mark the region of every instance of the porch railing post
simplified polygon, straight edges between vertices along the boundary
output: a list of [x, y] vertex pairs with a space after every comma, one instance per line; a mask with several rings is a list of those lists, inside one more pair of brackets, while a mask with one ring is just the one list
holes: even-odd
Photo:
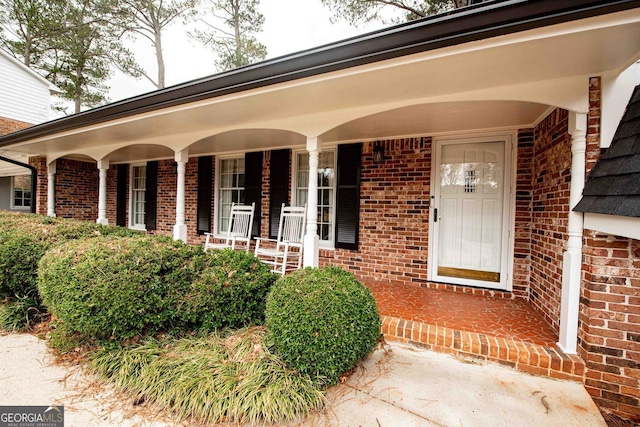
[[175, 160], [177, 164], [177, 182], [176, 205], [176, 222], [174, 226], [174, 240], [180, 240], [186, 243], [187, 241], [187, 227], [185, 223], [185, 182], [186, 164], [188, 161], [188, 149], [186, 148], [175, 153]]
[[309, 153], [309, 175], [307, 201], [307, 208], [306, 233], [304, 237], [304, 244], [303, 267], [319, 267], [319, 237], [317, 233], [318, 174], [320, 144], [317, 138], [307, 138], [307, 150]]
[[572, 138], [571, 145], [572, 160], [571, 165], [571, 179], [569, 203], [570, 209], [568, 217], [567, 232], [568, 236], [566, 250], [563, 256], [562, 294], [561, 305], [560, 332], [558, 345], [566, 353], [575, 354], [577, 350], [579, 304], [581, 288], [583, 213], [571, 211], [580, 200], [585, 182], [585, 169], [586, 137], [587, 119], [586, 114], [575, 113], [571, 112], [569, 118], [569, 132]]
[[54, 160], [47, 164], [47, 216], [52, 217], [56, 217], [55, 208], [55, 176], [57, 171], [56, 160]]
[[107, 197], [107, 177], [109, 166], [109, 159], [102, 159], [97, 162], [97, 166], [99, 170], [99, 185], [98, 216], [96, 222], [103, 225], [108, 225], [108, 220], [106, 215]]

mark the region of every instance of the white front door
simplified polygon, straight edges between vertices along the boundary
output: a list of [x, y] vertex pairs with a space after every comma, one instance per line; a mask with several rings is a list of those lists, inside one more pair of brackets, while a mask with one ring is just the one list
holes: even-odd
[[507, 289], [508, 285], [506, 270], [508, 264], [506, 260], [508, 243], [505, 226], [509, 223], [509, 199], [506, 191], [510, 178], [506, 160], [507, 142], [504, 137], [480, 141], [463, 140], [437, 141], [435, 146], [434, 183], [431, 223], [434, 238], [431, 257], [431, 277], [433, 281], [501, 289]]

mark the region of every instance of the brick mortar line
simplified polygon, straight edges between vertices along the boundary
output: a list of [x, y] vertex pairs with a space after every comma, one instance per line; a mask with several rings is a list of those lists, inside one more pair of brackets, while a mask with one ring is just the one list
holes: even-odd
[[[382, 316], [382, 322], [381, 331], [386, 338], [395, 341], [404, 341], [420, 345], [425, 345], [435, 351], [458, 355], [465, 355], [478, 356], [484, 360], [510, 366], [522, 372], [531, 374], [536, 370], [545, 372], [538, 374], [553, 378], [559, 378], [584, 383], [585, 362], [575, 355], [566, 355], [558, 350], [539, 345], [493, 336], [460, 330], [460, 337], [459, 344], [456, 344], [455, 335], [455, 329], [440, 327], [423, 322], [409, 321], [391, 316]], [[494, 339], [496, 343], [498, 355], [494, 357], [487, 347], [486, 355], [482, 351], [482, 342], [489, 342]], [[398, 328], [401, 322], [412, 323], [411, 329], [408, 334], [405, 326]], [[522, 362], [520, 357], [524, 350], [527, 354], [526, 362]], [[562, 369], [565, 362], [570, 364], [569, 372]], [[414, 329], [418, 329], [418, 340], [414, 339]], [[513, 343], [514, 357], [511, 354], [509, 343]], [[506, 357], [500, 357], [501, 350], [506, 350]], [[532, 363], [532, 354], [536, 354], [536, 364]], [[542, 356], [546, 356], [547, 362], [542, 364]], [[553, 367], [555, 361], [559, 368]], [[582, 365], [582, 369], [577, 369], [578, 365]], [[474, 343], [477, 344], [474, 352]], [[423, 339], [422, 331], [425, 331]], [[504, 341], [502, 346], [500, 340]], [[451, 339], [447, 339], [450, 335]]]

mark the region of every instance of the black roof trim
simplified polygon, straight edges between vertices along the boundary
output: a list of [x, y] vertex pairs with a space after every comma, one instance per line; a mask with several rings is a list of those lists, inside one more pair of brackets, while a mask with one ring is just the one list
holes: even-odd
[[341, 41], [195, 80], [109, 104], [90, 110], [48, 122], [0, 137], [0, 147], [64, 131], [146, 112], [280, 83], [435, 49], [599, 15], [640, 7], [640, 0], [495, 0], [381, 30]]

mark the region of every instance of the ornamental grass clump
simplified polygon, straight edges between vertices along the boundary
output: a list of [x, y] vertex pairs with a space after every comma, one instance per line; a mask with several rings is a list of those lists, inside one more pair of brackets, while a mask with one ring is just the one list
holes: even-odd
[[324, 384], [333, 384], [337, 382], [341, 374], [351, 369], [358, 360], [366, 356], [374, 349], [380, 334], [380, 320], [376, 304], [371, 291], [358, 281], [353, 274], [336, 267], [329, 267], [324, 269], [307, 269], [296, 271], [278, 280], [267, 297], [266, 320], [269, 341], [273, 344], [274, 350], [292, 367]]
[[264, 328], [255, 327], [232, 332], [177, 338], [166, 336], [159, 338], [147, 337], [137, 344], [124, 347], [101, 348], [92, 356], [91, 370], [102, 378], [113, 383], [117, 389], [132, 396], [137, 400], [142, 399], [170, 411], [179, 418], [194, 417], [208, 424], [216, 424], [221, 422], [238, 423], [279, 423], [293, 420], [323, 406], [323, 393], [311, 379], [288, 368], [280, 357], [270, 352], [264, 342]]

